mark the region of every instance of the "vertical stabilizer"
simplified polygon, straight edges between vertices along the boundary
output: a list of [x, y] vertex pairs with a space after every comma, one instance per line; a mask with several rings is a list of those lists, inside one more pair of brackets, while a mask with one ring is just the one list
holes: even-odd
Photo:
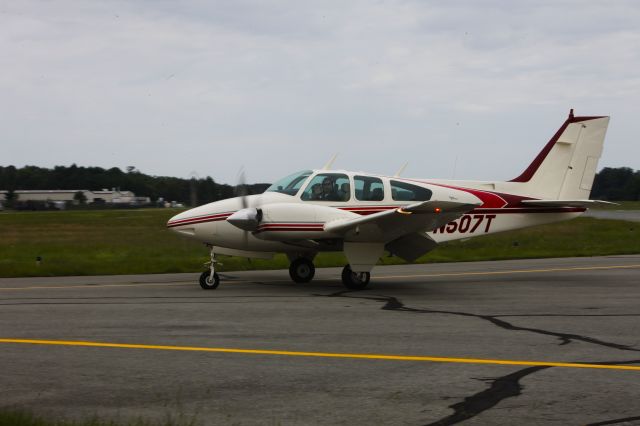
[[601, 156], [605, 136], [609, 121], [609, 116], [574, 116], [572, 109], [568, 118], [525, 171], [511, 182], [522, 183], [522, 189], [519, 193], [543, 199], [558, 199], [573, 200], [588, 199], [596, 172], [598, 161]]

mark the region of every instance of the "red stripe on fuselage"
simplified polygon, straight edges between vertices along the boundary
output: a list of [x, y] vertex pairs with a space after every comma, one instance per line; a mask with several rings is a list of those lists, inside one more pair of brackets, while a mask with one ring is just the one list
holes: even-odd
[[300, 232], [305, 231], [320, 232], [324, 231], [324, 223], [268, 223], [260, 225], [258, 229], [255, 233], [270, 232]]
[[294, 228], [303, 227], [322, 227], [325, 225], [322, 223], [277, 223], [273, 222], [275, 223], [265, 223], [260, 225], [259, 228], [280, 227], [290, 227]]
[[[509, 207], [511, 203], [504, 207], [496, 208], [489, 207], [492, 203], [488, 206], [484, 204], [466, 214], [476, 213], [474, 214], [514, 214], [519, 213], [523, 214], [540, 213], [563, 213], [584, 212], [587, 208], [573, 207]], [[320, 231], [324, 229], [324, 223], [267, 223], [259, 225], [258, 232], [268, 231], [305, 230], [315, 230]], [[191, 225], [224, 220], [230, 216], [233, 212], [215, 214], [183, 219], [167, 223], [168, 228]], [[342, 210], [348, 211], [362, 215], [367, 215], [383, 211], [394, 209], [401, 207], [399, 204], [398, 206], [386, 206], [376, 207], [372, 206], [354, 207], [335, 207]], [[514, 198], [523, 199], [532, 199], [530, 198], [513, 196]], [[468, 190], [464, 188], [450, 187], [455, 189]], [[499, 194], [502, 196], [508, 194]]]
[[525, 197], [520, 198], [507, 194], [496, 193], [488, 191], [466, 188], [443, 184], [420, 181], [421, 183], [457, 190], [469, 193], [475, 196], [483, 202], [481, 208], [503, 208], [510, 205], [506, 198], [516, 198], [518, 203], [522, 199], [528, 199]]
[[167, 227], [171, 227], [182, 226], [201, 223], [217, 221], [224, 220], [229, 217], [233, 213], [221, 213], [223, 214], [218, 214], [202, 216], [183, 219], [167, 223]]
[[367, 205], [369, 206], [347, 207], [334, 207], [341, 210], [362, 215], [368, 215], [380, 212], [399, 208], [400, 206], [373, 206]]

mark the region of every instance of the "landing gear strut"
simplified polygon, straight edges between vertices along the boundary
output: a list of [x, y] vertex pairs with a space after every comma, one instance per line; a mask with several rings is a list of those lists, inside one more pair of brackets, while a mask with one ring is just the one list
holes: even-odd
[[359, 273], [353, 272], [349, 264], [344, 267], [342, 274], [342, 279], [343, 283], [348, 289], [353, 290], [361, 290], [365, 288], [369, 284], [370, 278], [370, 272], [361, 272]]
[[305, 283], [310, 282], [313, 278], [315, 274], [315, 269], [314, 265], [312, 261], [304, 257], [300, 257], [292, 261], [291, 265], [290, 263], [289, 273], [292, 280], [297, 283]]
[[201, 274], [199, 280], [200, 285], [203, 289], [207, 290], [211, 290], [215, 289], [219, 286], [220, 282], [219, 276], [215, 271], [215, 267], [218, 263], [215, 258], [215, 254], [211, 248], [210, 257], [211, 257], [210, 262], [205, 263], [205, 267], [209, 268]]

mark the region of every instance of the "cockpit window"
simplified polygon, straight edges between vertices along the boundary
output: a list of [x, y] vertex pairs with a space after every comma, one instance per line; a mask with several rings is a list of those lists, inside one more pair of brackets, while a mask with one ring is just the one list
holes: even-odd
[[420, 186], [414, 185], [399, 181], [391, 180], [391, 184], [392, 196], [393, 200], [400, 201], [426, 201], [430, 199], [432, 195], [432, 191], [426, 188]]
[[351, 198], [350, 181], [347, 175], [336, 173], [321, 173], [314, 177], [307, 186], [301, 197], [302, 200], [309, 201], [347, 201]]
[[304, 171], [298, 172], [281, 179], [271, 185], [265, 192], [277, 192], [289, 195], [296, 195], [299, 190], [303, 185], [307, 179], [312, 173], [312, 171], [308, 170]]

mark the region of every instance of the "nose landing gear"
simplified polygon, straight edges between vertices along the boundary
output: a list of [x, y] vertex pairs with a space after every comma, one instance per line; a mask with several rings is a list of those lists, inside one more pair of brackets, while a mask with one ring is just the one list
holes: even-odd
[[220, 282], [218, 274], [212, 270], [208, 270], [203, 272], [200, 276], [199, 281], [200, 285], [203, 289], [208, 290], [216, 289], [219, 285]]
[[215, 289], [219, 286], [220, 282], [219, 276], [215, 271], [215, 265], [220, 264], [215, 258], [215, 254], [212, 249], [210, 253], [210, 261], [204, 264], [208, 269], [201, 274], [199, 279], [199, 283], [202, 288], [206, 290], [211, 290]]

